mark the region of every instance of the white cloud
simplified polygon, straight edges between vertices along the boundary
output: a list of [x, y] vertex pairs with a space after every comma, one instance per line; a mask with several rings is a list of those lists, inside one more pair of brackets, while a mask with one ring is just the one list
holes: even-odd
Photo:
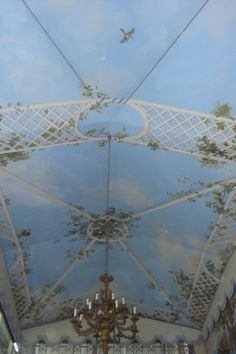
[[199, 250], [194, 251], [186, 247], [182, 247], [181, 245], [174, 244], [167, 242], [164, 240], [156, 240], [155, 243], [158, 250], [158, 255], [159, 253], [161, 263], [165, 265], [167, 269], [174, 268], [176, 264], [180, 267], [186, 272], [188, 273], [196, 271], [197, 267], [198, 267], [201, 255], [201, 251]]
[[130, 180], [126, 178], [112, 178], [111, 185], [111, 198], [116, 201], [121, 202], [125, 205], [132, 208], [140, 208], [147, 207], [151, 202], [151, 198], [150, 194], [146, 191], [144, 190], [143, 186], [138, 183], [134, 180]]
[[141, 45], [136, 54], [140, 57], [141, 61], [147, 62], [148, 55], [160, 55], [165, 50], [179, 30], [178, 28], [182, 25], [182, 18], [185, 13], [191, 12], [191, 6], [187, 0], [180, 0], [176, 1], [168, 0], [161, 1], [151, 0], [144, 1], [138, 1], [138, 6], [134, 6], [134, 18], [138, 23], [138, 29], [145, 38], [144, 42]]
[[203, 26], [204, 26], [204, 30], [208, 30], [209, 33], [216, 42], [220, 42], [226, 38], [230, 32], [232, 26], [235, 25], [236, 1], [234, 0], [216, 0], [211, 2], [207, 5], [206, 10], [202, 13], [202, 17], [201, 21]]
[[112, 97], [123, 97], [122, 94], [126, 89], [131, 87], [132, 83], [136, 81], [137, 77], [136, 73], [128, 67], [118, 67], [114, 71], [114, 65], [107, 64], [106, 67], [100, 67], [99, 71], [95, 68], [90, 73], [101, 91], [108, 93]]
[[90, 53], [98, 49], [102, 46], [106, 46], [112, 38], [115, 31], [120, 28], [120, 23], [128, 16], [122, 9], [103, 0], [68, 0], [70, 1], [62, 0], [47, 0], [43, 2], [46, 9], [47, 7], [52, 13], [60, 18], [60, 30], [65, 33], [60, 32], [66, 37], [67, 35], [71, 43], [73, 43], [73, 51], [77, 52], [80, 54]]
[[170, 233], [170, 232], [167, 227], [164, 227], [159, 224], [155, 224], [151, 226], [151, 231], [155, 237], [155, 238], [160, 239], [160, 241], [166, 242], [170, 244], [174, 247], [175, 245], [194, 250], [199, 251], [201, 252], [204, 248], [206, 244], [206, 239], [205, 242], [197, 234], [183, 233], [179, 239], [175, 234]]
[[0, 37], [1, 43], [0, 64], [1, 76], [2, 82], [5, 88], [1, 98], [5, 104], [10, 103], [15, 103], [19, 101], [25, 103], [34, 103], [42, 101], [53, 101], [58, 94], [65, 92], [68, 84], [73, 85], [74, 76], [66, 75], [69, 71], [62, 59], [53, 47], [42, 31], [21, 3], [20, 1], [18, 6], [9, 1], [3, 0], [0, 12], [4, 12], [3, 20], [0, 25]]
[[[184, 35], [184, 40], [193, 41], [196, 35], [201, 34], [201, 36], [205, 35], [209, 35], [212, 41], [212, 45], [217, 46], [224, 46], [228, 36], [233, 33], [235, 24], [236, 3], [235, 0], [215, 0], [209, 2], [204, 8], [197, 18]], [[196, 10], [203, 4], [199, 3], [192, 12], [192, 16]], [[204, 51], [204, 48], [201, 49]]]
[[48, 54], [44, 55], [47, 51], [47, 45], [46, 47], [39, 42], [35, 36], [31, 35], [23, 42], [19, 41], [17, 36], [13, 34], [6, 36], [2, 40], [2, 48], [5, 54], [0, 61], [1, 65], [5, 68], [5, 76], [9, 87], [12, 93], [20, 96], [24, 101], [29, 102], [33, 99], [33, 102], [38, 102], [39, 98], [45, 90], [49, 91], [51, 87], [51, 92], [53, 92], [55, 87], [55, 83], [62, 79], [62, 72], [61, 64], [57, 65]]
[[58, 206], [56, 205], [51, 202], [46, 198], [41, 197], [39, 194], [35, 193], [30, 189], [24, 188], [23, 189], [22, 184], [18, 183], [5, 174], [0, 174], [0, 180], [4, 195], [11, 200], [12, 199], [14, 200], [14, 204], [29, 207], [50, 207], [54, 208]]

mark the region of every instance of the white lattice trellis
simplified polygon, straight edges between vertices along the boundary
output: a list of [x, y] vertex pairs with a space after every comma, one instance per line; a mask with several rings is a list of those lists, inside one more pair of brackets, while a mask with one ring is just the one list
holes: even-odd
[[201, 323], [203, 323], [212, 301], [219, 283], [222, 281], [217, 274], [212, 273], [207, 267], [206, 262], [207, 252], [212, 248], [220, 245], [235, 244], [236, 240], [236, 191], [234, 190], [229, 196], [224, 208], [225, 212], [221, 214], [214, 228], [202, 255], [198, 270], [195, 276], [193, 287], [188, 303], [188, 307], [192, 316]]
[[[234, 153], [234, 142], [236, 122], [233, 118], [219, 117], [209, 114], [200, 113], [183, 109], [176, 108], [143, 101], [133, 101], [130, 102], [132, 106], [138, 109], [145, 119], [147, 123], [143, 132], [139, 137], [133, 139], [137, 142], [148, 144], [151, 140], [159, 144], [162, 148], [173, 151], [185, 152], [200, 156], [204, 156], [206, 155], [198, 149], [199, 139], [206, 135], [209, 140], [217, 144], [218, 148], [227, 152], [227, 158], [233, 159]], [[211, 156], [207, 156], [220, 161], [225, 159], [212, 153]]]
[[[222, 157], [212, 153], [211, 158], [221, 161], [227, 159], [233, 160], [234, 154], [234, 143], [236, 123], [234, 119], [223, 117], [217, 117], [209, 114], [199, 113], [187, 110], [161, 105], [155, 103], [135, 100], [129, 100], [127, 104], [140, 113], [144, 120], [143, 131], [139, 135], [121, 138], [122, 140], [140, 144], [149, 144], [150, 140], [158, 143], [160, 147], [168, 150], [189, 153], [199, 156], [207, 156], [198, 148], [199, 138], [206, 136], [212, 141], [216, 143], [219, 148], [227, 152], [227, 156]], [[101, 134], [100, 137], [83, 135], [78, 126], [78, 122], [81, 117], [81, 113], [86, 111], [97, 101], [93, 100], [78, 100], [65, 102], [26, 106], [20, 106], [5, 108], [0, 110], [0, 154], [60, 145], [67, 144], [74, 144], [85, 141], [102, 139]], [[105, 100], [109, 104], [118, 103], [122, 104], [122, 100]]]
[[18, 106], [14, 108], [0, 109], [0, 153], [23, 151], [33, 148], [37, 148], [68, 143], [75, 143], [79, 141], [80, 136], [76, 128], [76, 123], [80, 113], [82, 111], [87, 108], [87, 103], [83, 101], [78, 101], [74, 102], [53, 104], [49, 104], [26, 106]]

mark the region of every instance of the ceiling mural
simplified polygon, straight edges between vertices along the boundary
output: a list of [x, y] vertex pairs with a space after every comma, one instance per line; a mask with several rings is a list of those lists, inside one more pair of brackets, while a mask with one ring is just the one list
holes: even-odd
[[[193, 3], [183, 0], [173, 5], [172, 1], [138, 1], [137, 6], [126, 2], [108, 4], [104, 1], [84, 2], [55, 0], [36, 2], [14, 1], [3, 1], [0, 7], [1, 12], [7, 13], [2, 24], [5, 55], [0, 61], [4, 92], [1, 92], [0, 127], [0, 246], [4, 253], [21, 326], [25, 328], [71, 317], [74, 305], [80, 305], [99, 288], [99, 275], [103, 273], [105, 234], [109, 239], [109, 270], [115, 279], [111, 286], [119, 296], [125, 296], [131, 305], [136, 305], [141, 316], [201, 329], [227, 264], [235, 249], [235, 209], [236, 163], [235, 148], [236, 130], [235, 113], [229, 102], [234, 100], [231, 77], [235, 75], [231, 50], [235, 24], [231, 19], [231, 13], [236, 4], [229, 0], [222, 19], [222, 5], [219, 0]], [[165, 49], [172, 50], [161, 64], [162, 71], [157, 70]], [[218, 58], [224, 48], [225, 70]], [[197, 62], [194, 58], [203, 45], [205, 49]], [[180, 41], [175, 48], [167, 47], [175, 38]], [[221, 16], [220, 29], [214, 25]], [[229, 27], [225, 34], [224, 23]]]

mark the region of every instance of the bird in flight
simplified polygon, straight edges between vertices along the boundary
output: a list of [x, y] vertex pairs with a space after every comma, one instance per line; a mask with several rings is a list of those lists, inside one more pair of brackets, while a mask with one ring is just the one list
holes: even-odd
[[133, 28], [129, 31], [127, 32], [126, 33], [122, 27], [120, 30], [123, 34], [123, 38], [120, 42], [120, 43], [124, 43], [128, 42], [129, 39], [134, 37], [133, 36], [133, 35], [135, 31], [135, 28]]

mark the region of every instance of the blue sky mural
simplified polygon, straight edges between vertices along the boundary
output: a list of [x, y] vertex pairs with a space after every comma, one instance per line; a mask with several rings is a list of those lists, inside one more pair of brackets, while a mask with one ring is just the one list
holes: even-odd
[[[117, 2], [95, 1], [41, 1], [31, 0], [30, 5], [57, 43], [67, 55], [86, 83], [97, 84], [100, 89], [113, 97], [126, 97], [155, 62], [169, 44], [202, 4], [200, 0], [190, 2], [186, 0], [176, 1], [157, 1], [153, 0], [132, 2], [121, 1]], [[236, 26], [234, 19], [235, 3], [231, 0], [222, 1], [215, 0], [209, 2], [200, 16], [169, 54], [158, 69], [154, 72], [140, 89], [135, 97], [165, 104], [192, 109], [197, 111], [210, 112], [214, 103], [218, 100], [235, 102], [235, 49], [233, 45]], [[27, 11], [21, 1], [3, 0], [0, 7], [2, 22], [1, 20], [2, 51], [0, 62], [1, 75], [4, 86], [0, 99], [2, 105], [20, 102], [29, 104], [81, 98], [81, 91], [77, 81], [63, 60]], [[134, 40], [123, 46], [119, 43], [122, 37], [121, 26], [128, 30], [131, 26], [136, 28]]]
[[[202, 326], [206, 313], [205, 304], [200, 304], [199, 315], [191, 305], [198, 274], [202, 272], [215, 281], [211, 295], [215, 292], [226, 265], [236, 247], [229, 236], [225, 236], [227, 222], [233, 223], [236, 175], [235, 154], [235, 65], [236, 53], [234, 42], [236, 27], [234, 16], [236, 6], [234, 0], [211, 0], [161, 63], [134, 93], [136, 87], [201, 5], [203, 1], [171, 0], [124, 1], [86, 0], [29, 0], [28, 4], [69, 60], [85, 84], [81, 83], [47, 37], [21, 0], [2, 0], [0, 6], [0, 32], [2, 47], [0, 58], [1, 89], [0, 94], [0, 155], [1, 217], [8, 226], [9, 237], [3, 231], [0, 235], [0, 246], [4, 251], [11, 279], [19, 262], [25, 270], [24, 287], [13, 284], [28, 300], [18, 310], [22, 328], [68, 317], [76, 301], [82, 301], [99, 287], [99, 275], [103, 272], [104, 244], [95, 230], [106, 219], [112, 220], [114, 229], [110, 241], [110, 270], [114, 278], [113, 288], [120, 296], [125, 295], [131, 304], [137, 304], [140, 315], [198, 328]], [[227, 115], [209, 115], [218, 100], [229, 103], [232, 108]], [[120, 43], [122, 36], [120, 28], [127, 30], [135, 27], [134, 36], [126, 43]], [[182, 138], [186, 139], [180, 147], [169, 148], [168, 143]], [[199, 114], [159, 105], [171, 106], [205, 113]], [[86, 95], [86, 85], [92, 85], [93, 95]], [[223, 234], [221, 241], [208, 245]], [[121, 98], [130, 100], [126, 106]], [[194, 148], [187, 145], [190, 140]]]

